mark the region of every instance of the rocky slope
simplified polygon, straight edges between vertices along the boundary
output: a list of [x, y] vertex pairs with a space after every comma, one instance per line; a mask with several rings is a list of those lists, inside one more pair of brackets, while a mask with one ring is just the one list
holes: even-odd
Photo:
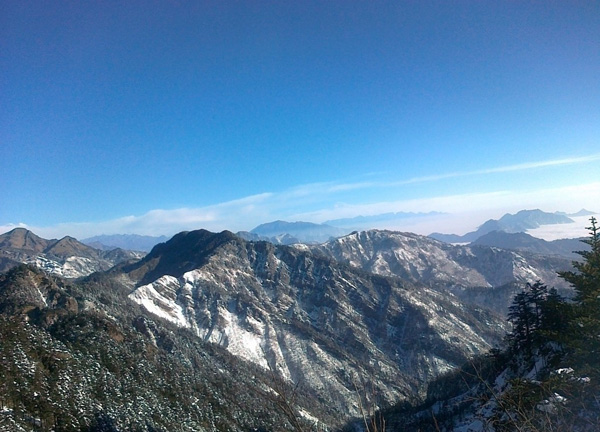
[[117, 249], [106, 251], [99, 250], [86, 245], [69, 236], [60, 239], [46, 240], [23, 228], [17, 228], [0, 236], [0, 271], [5, 271], [21, 263], [29, 263], [43, 269], [49, 273], [69, 278], [75, 278], [88, 275], [94, 272], [106, 270], [121, 262], [134, 259], [139, 259], [144, 255], [143, 253]]
[[352, 266], [385, 276], [395, 276], [433, 286], [452, 288], [488, 287], [492, 288], [515, 282], [532, 282], [539, 279], [550, 285], [566, 286], [565, 282], [556, 275], [556, 271], [569, 267], [569, 260], [526, 253], [521, 253], [483, 245], [451, 245], [418, 234], [381, 230], [372, 230], [353, 233], [317, 246], [298, 246], [298, 248], [311, 250]]
[[598, 311], [600, 306], [600, 237], [596, 219], [591, 218], [590, 237], [583, 240], [588, 249], [582, 252], [573, 272], [567, 272], [560, 274], [573, 288], [575, 296], [569, 300], [562, 297], [554, 290], [540, 284], [528, 287], [516, 296], [510, 308], [509, 319], [513, 325], [502, 349], [472, 360], [459, 369], [430, 383], [426, 403], [415, 407], [404, 404], [379, 415], [386, 417], [386, 424], [392, 430], [426, 430], [464, 432], [505, 431], [558, 431], [587, 432], [600, 430], [600, 363], [598, 359], [600, 344]]
[[483, 245], [453, 245], [415, 234], [381, 230], [370, 230], [350, 234], [323, 244], [314, 246], [298, 245], [299, 249], [310, 250], [354, 267], [385, 276], [398, 277], [412, 282], [425, 284], [435, 289], [449, 291], [466, 301], [472, 301], [504, 314], [513, 295], [522, 285], [540, 280], [569, 293], [569, 286], [557, 276], [557, 271], [568, 270], [572, 268], [570, 260], [559, 257], [543, 256], [524, 252], [511, 251]]
[[454, 367], [472, 355], [489, 349], [503, 331], [503, 323], [482, 310], [462, 305], [455, 297], [425, 286], [365, 272], [310, 252], [264, 242], [248, 242], [228, 232], [216, 234], [201, 230], [179, 234], [167, 243], [158, 246], [140, 262], [122, 268], [136, 288], [128, 297], [149, 311], [183, 328], [189, 329], [205, 341], [216, 343], [235, 355], [263, 367], [275, 370], [289, 382], [301, 382], [322, 399], [350, 415], [359, 415], [356, 386], [369, 381], [378, 404], [384, 405], [416, 395], [424, 389], [423, 384], [442, 372]]
[[[95, 274], [91, 278], [74, 283], [46, 274], [32, 266], [21, 265], [0, 276], [0, 426], [1, 431], [33, 431], [48, 430], [113, 432], [126, 430], [149, 431], [288, 431], [296, 424], [308, 429], [317, 417], [327, 425], [339, 425], [344, 421], [339, 412], [316, 400], [302, 387], [294, 388], [267, 371], [230, 355], [216, 344], [204, 343], [191, 333], [152, 316], [125, 297], [129, 291], [105, 274]], [[281, 407], [293, 400], [295, 411], [288, 417]]]

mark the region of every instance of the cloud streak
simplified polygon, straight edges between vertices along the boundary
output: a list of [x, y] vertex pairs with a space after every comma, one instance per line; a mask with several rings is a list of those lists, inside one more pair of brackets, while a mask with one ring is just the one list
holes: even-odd
[[551, 211], [576, 211], [575, 206], [594, 208], [600, 200], [600, 182], [585, 182], [575, 185], [543, 189], [495, 190], [464, 194], [455, 193], [412, 199], [380, 200], [368, 203], [361, 202], [364, 196], [357, 195], [353, 202], [339, 201], [340, 194], [360, 190], [392, 188], [418, 183], [435, 182], [457, 177], [495, 174], [588, 163], [600, 160], [600, 154], [587, 156], [525, 163], [470, 171], [456, 172], [397, 181], [380, 182], [374, 181], [347, 183], [326, 182], [301, 185], [279, 192], [267, 192], [235, 200], [197, 208], [155, 209], [138, 216], [132, 215], [97, 223], [87, 222], [64, 223], [48, 227], [37, 227], [24, 224], [8, 224], [0, 227], [0, 232], [5, 232], [18, 226], [26, 227], [46, 238], [59, 238], [66, 235], [82, 238], [100, 234], [129, 233], [152, 235], [173, 234], [180, 231], [202, 228], [217, 231], [228, 229], [234, 231], [250, 229], [259, 224], [277, 219], [310, 221], [319, 223], [327, 220], [392, 212], [425, 212], [436, 211], [454, 214], [463, 214], [486, 211], [495, 213], [489, 217], [499, 217], [504, 212], [536, 207]]
[[395, 187], [421, 183], [426, 183], [433, 182], [455, 178], [502, 173], [533, 170], [542, 168], [585, 164], [597, 161], [600, 161], [600, 153], [581, 157], [575, 157], [533, 162], [474, 170], [450, 172], [437, 175], [421, 176], [399, 181], [380, 181], [362, 182], [339, 184], [323, 184], [323, 186], [328, 186], [327, 191], [332, 193], [342, 191], [347, 191], [367, 188], [386, 187]]

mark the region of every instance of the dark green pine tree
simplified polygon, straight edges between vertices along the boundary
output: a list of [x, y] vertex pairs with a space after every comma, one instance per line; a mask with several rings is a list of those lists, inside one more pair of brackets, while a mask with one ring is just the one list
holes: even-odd
[[564, 298], [559, 294], [555, 288], [549, 289], [545, 298], [540, 306], [541, 318], [539, 328], [540, 338], [547, 341], [555, 341], [562, 345], [566, 340], [566, 333], [569, 327], [571, 313], [571, 309]]
[[528, 355], [532, 351], [537, 318], [535, 308], [532, 302], [528, 290], [523, 290], [514, 297], [512, 305], [509, 307], [508, 320], [512, 325], [512, 331], [507, 337], [510, 347], [516, 352], [525, 351]]
[[561, 277], [572, 284], [576, 292], [575, 300], [581, 308], [590, 312], [590, 308], [593, 310], [598, 311], [597, 307], [599, 303], [600, 287], [600, 234], [596, 219], [592, 216], [591, 221], [591, 226], [586, 228], [590, 231], [590, 238], [583, 239], [582, 241], [590, 246], [590, 251], [577, 251], [576, 253], [580, 255], [585, 259], [582, 262], [574, 260], [573, 265], [578, 272], [562, 272]]
[[532, 284], [528, 283], [525, 289], [514, 297], [513, 304], [509, 307], [508, 318], [513, 328], [507, 339], [513, 350], [532, 354], [534, 348], [538, 348], [551, 341], [557, 341], [558, 333], [564, 328], [566, 313], [565, 300], [559, 295], [555, 289], [548, 290], [548, 287], [539, 281]]
[[582, 241], [590, 246], [590, 250], [576, 252], [584, 258], [581, 262], [573, 262], [576, 272], [560, 272], [561, 277], [572, 284], [576, 294], [574, 300], [568, 333], [568, 344], [572, 350], [575, 363], [582, 373], [586, 373], [600, 378], [600, 234], [596, 219], [591, 217], [591, 226], [587, 228], [590, 232], [590, 237]]

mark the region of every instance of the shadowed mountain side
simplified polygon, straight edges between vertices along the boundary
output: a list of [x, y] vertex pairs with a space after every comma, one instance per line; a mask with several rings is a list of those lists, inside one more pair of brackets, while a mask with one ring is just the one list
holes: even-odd
[[167, 242], [158, 244], [140, 261], [124, 269], [135, 279], [140, 279], [140, 283], [148, 283], [164, 275], [180, 277], [185, 273], [202, 265], [219, 246], [231, 241], [244, 241], [227, 230], [220, 233], [213, 233], [206, 230], [184, 231], [177, 234]]

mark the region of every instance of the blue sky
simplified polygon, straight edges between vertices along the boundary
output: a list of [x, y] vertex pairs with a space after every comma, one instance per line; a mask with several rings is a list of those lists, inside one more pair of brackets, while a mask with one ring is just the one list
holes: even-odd
[[0, 163], [0, 232], [22, 224], [45, 236], [73, 235], [79, 238], [104, 233], [172, 234], [183, 229], [242, 230], [276, 219], [319, 221], [394, 211], [439, 211], [457, 216], [464, 230], [507, 212], [527, 208], [568, 211], [600, 208], [600, 6], [599, 2], [363, 1], [189, 2], [185, 1], [3, 2], [0, 6]]

